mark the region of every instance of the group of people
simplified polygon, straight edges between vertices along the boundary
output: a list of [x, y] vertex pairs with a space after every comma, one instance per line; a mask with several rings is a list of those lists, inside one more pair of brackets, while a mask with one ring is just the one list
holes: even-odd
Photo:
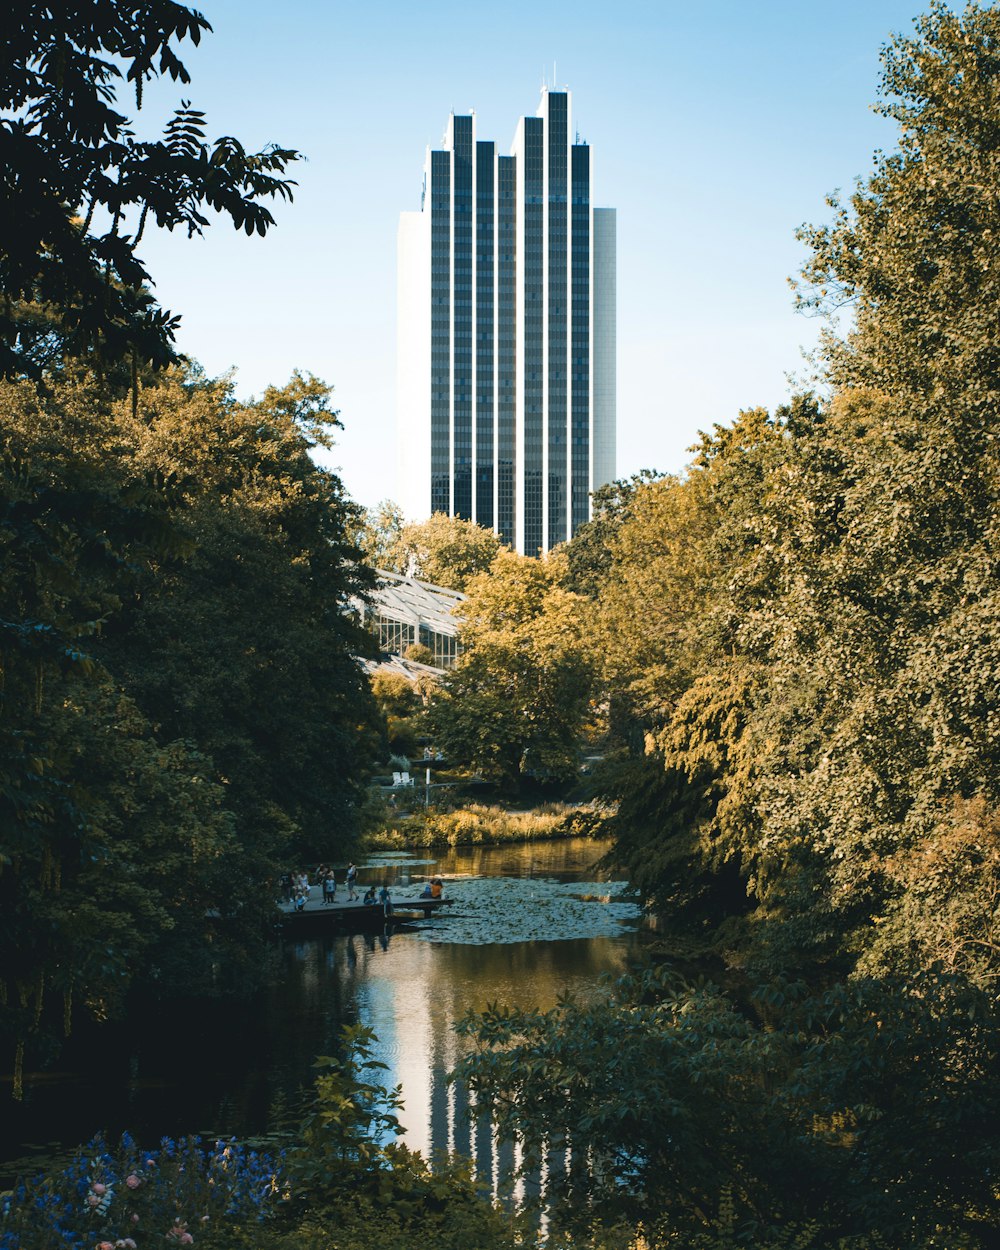
[[[323, 905], [331, 904], [336, 901], [337, 883], [334, 868], [325, 868], [319, 869], [323, 898]], [[357, 901], [356, 887], [358, 870], [354, 863], [350, 862], [346, 871], [345, 884], [347, 891], [347, 902]]]
[[377, 895], [374, 885], [370, 886], [364, 897], [363, 901], [364, 905], [373, 906], [377, 903], [382, 906], [388, 916], [392, 910], [392, 904], [391, 895], [387, 884], [383, 883]]
[[281, 883], [283, 895], [286, 902], [292, 903], [296, 911], [302, 911], [309, 896], [310, 886], [308, 872], [288, 873], [283, 876]]
[[[310, 896], [310, 877], [308, 871], [285, 873], [280, 881], [284, 901], [291, 903], [297, 911], [303, 911]], [[337, 885], [335, 870], [328, 865], [321, 865], [315, 870], [314, 881], [321, 886], [323, 904], [327, 905], [336, 901]], [[347, 890], [347, 901], [357, 901], [358, 897], [356, 890], [358, 869], [352, 861], [347, 868], [345, 882]]]
[[[310, 896], [310, 877], [308, 871], [285, 873], [281, 882], [284, 900], [292, 904], [296, 911], [303, 911]], [[335, 904], [338, 886], [335, 870], [328, 865], [321, 865], [315, 870], [314, 881], [321, 886], [323, 905]], [[392, 900], [388, 884], [384, 882], [377, 892], [375, 885], [369, 886], [361, 901], [367, 906], [381, 905], [388, 915], [392, 910]], [[357, 883], [358, 869], [352, 861], [346, 871], [345, 883], [347, 891], [347, 902], [358, 902]], [[427, 879], [420, 898], [440, 899], [443, 892], [443, 880], [439, 876]]]

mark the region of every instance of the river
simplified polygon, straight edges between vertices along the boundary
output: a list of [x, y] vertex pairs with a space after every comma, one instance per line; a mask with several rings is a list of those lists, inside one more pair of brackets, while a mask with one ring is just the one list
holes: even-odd
[[387, 1065], [384, 1082], [403, 1086], [405, 1143], [428, 1154], [448, 1147], [481, 1156], [489, 1148], [486, 1134], [476, 1139], [467, 1117], [463, 1092], [445, 1079], [460, 1053], [453, 1026], [467, 1011], [494, 1002], [547, 1009], [564, 993], [594, 994], [602, 974], [621, 975], [643, 939], [638, 913], [621, 880], [593, 868], [607, 846], [586, 839], [574, 839], [490, 848], [458, 848], [443, 854], [378, 854], [360, 864], [360, 884], [392, 882], [397, 898], [416, 892], [424, 876], [441, 874], [454, 907], [414, 929], [364, 936], [334, 935], [281, 943], [272, 985], [248, 1004], [214, 1004], [85, 1031], [50, 1072], [28, 1075], [25, 1102], [0, 1115], [0, 1173], [10, 1174], [12, 1159], [48, 1161], [62, 1148], [88, 1139], [97, 1129], [114, 1135], [127, 1128], [145, 1142], [183, 1133], [248, 1136], [266, 1132], [308, 1085], [315, 1055], [336, 1053], [340, 1029], [347, 1023], [367, 1024], [378, 1034], [377, 1057]]

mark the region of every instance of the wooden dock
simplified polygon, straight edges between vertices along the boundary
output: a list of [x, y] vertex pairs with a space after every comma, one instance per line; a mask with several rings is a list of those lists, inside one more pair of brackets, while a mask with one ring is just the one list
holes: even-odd
[[312, 886], [304, 907], [299, 911], [292, 903], [284, 902], [279, 904], [283, 926], [287, 928], [380, 929], [387, 924], [403, 924], [429, 918], [437, 911], [452, 905], [455, 900], [451, 898], [428, 899], [418, 896], [395, 895], [389, 908], [379, 903], [365, 905], [360, 900], [352, 902], [339, 898], [331, 903], [323, 903], [321, 888]]

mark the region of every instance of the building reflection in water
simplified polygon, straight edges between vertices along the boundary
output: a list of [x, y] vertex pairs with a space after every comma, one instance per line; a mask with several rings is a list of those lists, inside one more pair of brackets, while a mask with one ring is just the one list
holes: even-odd
[[[389, 1087], [400, 1083], [405, 1106], [400, 1115], [407, 1145], [431, 1159], [439, 1151], [457, 1151], [474, 1158], [478, 1173], [495, 1184], [519, 1162], [510, 1143], [496, 1149], [488, 1124], [472, 1122], [467, 1089], [446, 1079], [458, 1060], [463, 1040], [455, 1034], [455, 1025], [471, 1009], [481, 1010], [492, 1002], [548, 1010], [567, 991], [584, 997], [594, 992], [602, 973], [622, 974], [637, 938], [633, 931], [623, 930], [622, 936], [477, 946], [426, 942], [409, 933], [383, 933], [381, 941], [354, 937], [333, 937], [285, 946], [285, 980], [273, 1009], [287, 1022], [284, 1053], [275, 1057], [280, 1072], [273, 1073], [282, 1084], [306, 1084], [313, 1057], [335, 1048], [341, 1026], [360, 1022], [376, 1032], [375, 1056], [388, 1067], [381, 1077]], [[535, 1183], [542, 1183], [545, 1173], [566, 1167], [565, 1156], [550, 1152]]]

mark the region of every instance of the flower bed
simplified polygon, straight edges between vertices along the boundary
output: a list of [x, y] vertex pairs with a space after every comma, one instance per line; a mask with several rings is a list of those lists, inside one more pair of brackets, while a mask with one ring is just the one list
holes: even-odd
[[258, 1152], [232, 1141], [218, 1141], [208, 1148], [198, 1138], [163, 1139], [156, 1151], [143, 1151], [128, 1134], [112, 1149], [99, 1137], [82, 1149], [62, 1172], [22, 1182], [0, 1201], [0, 1250], [144, 1250], [149, 1247], [211, 1246], [223, 1224], [264, 1219], [280, 1198], [282, 1156]]

